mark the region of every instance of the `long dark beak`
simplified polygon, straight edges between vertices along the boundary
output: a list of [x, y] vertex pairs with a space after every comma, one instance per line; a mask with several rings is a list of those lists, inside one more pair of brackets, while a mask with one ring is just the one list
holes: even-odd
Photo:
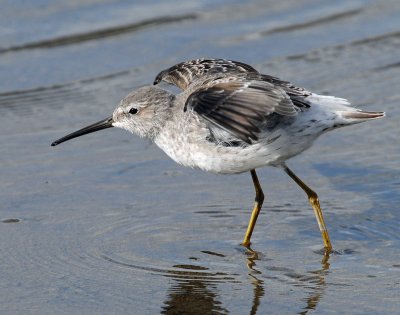
[[51, 144], [51, 146], [55, 146], [61, 143], [77, 137], [97, 131], [108, 128], [113, 127], [112, 123], [113, 123], [113, 117], [109, 117], [105, 119], [76, 131], [61, 138], [55, 141]]

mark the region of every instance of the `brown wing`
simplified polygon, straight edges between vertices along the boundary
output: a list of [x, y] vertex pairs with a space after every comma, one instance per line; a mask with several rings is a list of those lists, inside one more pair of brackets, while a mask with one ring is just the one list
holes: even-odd
[[312, 94], [312, 93], [301, 87], [296, 86], [293, 84], [287, 81], [285, 81], [273, 76], [262, 74], [261, 73], [258, 77], [259, 79], [276, 85], [282, 88], [289, 96], [298, 97], [306, 97]]
[[270, 114], [275, 113], [286, 116], [294, 116], [297, 112], [296, 108], [287, 94], [279, 87], [268, 82], [255, 80], [249, 81], [229, 81], [233, 78], [226, 78], [225, 82], [220, 80], [215, 80], [215, 84], [209, 83], [208, 87], [202, 88], [191, 94], [188, 98], [185, 105], [185, 110], [192, 109], [202, 117], [210, 122], [234, 135], [247, 143], [251, 143], [251, 140], [258, 140], [258, 136], [261, 124], [267, 120]]
[[156, 77], [153, 84], [157, 84], [162, 81], [173, 84], [184, 90], [195, 80], [206, 75], [215, 75], [220, 74], [224, 76], [228, 74], [242, 74], [249, 73], [258, 74], [257, 70], [249, 65], [240, 62], [222, 59], [197, 59], [180, 63], [160, 72]]
[[269, 82], [280, 87], [291, 97], [295, 104], [301, 107], [308, 107], [307, 102], [303, 99], [312, 94], [303, 88], [298, 87], [287, 81], [285, 81], [273, 76], [261, 74], [251, 66], [241, 62], [222, 59], [209, 59], [201, 58], [180, 63], [160, 72], [156, 77], [153, 84], [157, 84], [162, 81], [173, 84], [185, 91], [191, 83], [198, 79], [202, 79], [206, 76], [213, 78], [219, 75], [222, 77], [230, 75], [236, 75], [249, 80], [257, 80]]

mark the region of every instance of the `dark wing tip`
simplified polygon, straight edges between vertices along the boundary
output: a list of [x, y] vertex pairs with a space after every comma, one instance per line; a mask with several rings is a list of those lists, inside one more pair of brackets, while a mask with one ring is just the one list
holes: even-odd
[[155, 78], [153, 82], [153, 85], [155, 85], [161, 82], [163, 79], [167, 70], [162, 70], [164, 71], [159, 72]]

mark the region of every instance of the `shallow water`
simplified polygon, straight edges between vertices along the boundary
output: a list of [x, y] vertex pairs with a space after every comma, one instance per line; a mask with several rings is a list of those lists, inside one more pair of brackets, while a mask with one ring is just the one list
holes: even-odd
[[[397, 314], [400, 307], [399, 213], [400, 191], [398, 104], [400, 100], [400, 3], [396, 1], [252, 1], [245, 4], [241, 1], [168, 1], [142, 1], [128, 2], [87, 0], [63, 2], [45, 1], [17, 1], [3, 6], [0, 15], [0, 160], [0, 250], [0, 309], [2, 314], [212, 314], [338, 314]], [[310, 150], [287, 164], [318, 192], [336, 252], [327, 259], [321, 254], [322, 243], [313, 214], [304, 195], [283, 172], [271, 168], [259, 169], [259, 176], [267, 198], [254, 233], [252, 251], [240, 246], [255, 195], [249, 174], [233, 176], [216, 176], [177, 166], [153, 145], [119, 130], [109, 130], [72, 141], [54, 149], [49, 146], [52, 141], [74, 130], [108, 116], [122, 97], [133, 88], [150, 82], [159, 71], [177, 62], [201, 56], [230, 58], [248, 63], [264, 72], [292, 81], [313, 91], [347, 98], [362, 109], [387, 111], [385, 119], [346, 128], [321, 137]]]

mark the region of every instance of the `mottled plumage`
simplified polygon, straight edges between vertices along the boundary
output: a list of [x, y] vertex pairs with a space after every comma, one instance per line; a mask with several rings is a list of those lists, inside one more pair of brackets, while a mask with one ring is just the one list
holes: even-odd
[[[263, 193], [254, 169], [268, 165], [282, 168], [306, 193], [315, 212], [327, 252], [332, 249], [316, 193], [307, 186], [286, 166], [285, 161], [309, 148], [317, 137], [326, 131], [384, 116], [383, 112], [367, 112], [351, 107], [347, 100], [330, 96], [318, 95], [272, 76], [261, 74], [254, 68], [244, 63], [221, 59], [196, 59], [175, 65], [159, 73], [154, 80], [155, 86], [148, 86], [135, 90], [122, 100], [111, 117], [82, 129], [56, 141], [52, 145], [95, 131], [113, 126], [122, 128], [153, 141], [174, 160], [182, 165], [220, 174], [232, 174], [250, 171], [256, 191], [256, 202], [246, 235], [242, 244], [249, 247], [252, 232], [263, 201]], [[175, 85], [183, 91], [175, 95], [157, 86], [162, 81]]]

